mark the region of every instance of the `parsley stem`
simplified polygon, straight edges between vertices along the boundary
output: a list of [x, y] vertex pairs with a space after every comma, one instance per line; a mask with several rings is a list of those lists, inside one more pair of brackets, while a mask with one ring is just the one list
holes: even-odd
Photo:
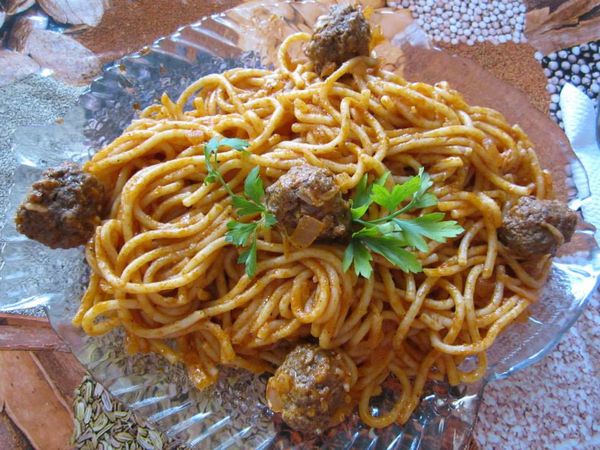
[[371, 225], [375, 224], [375, 225], [387, 222], [393, 219], [407, 211], [411, 209], [415, 201], [412, 201], [404, 207], [390, 214], [380, 218], [369, 221], [365, 221], [361, 219], [354, 219], [354, 221], [363, 225]]

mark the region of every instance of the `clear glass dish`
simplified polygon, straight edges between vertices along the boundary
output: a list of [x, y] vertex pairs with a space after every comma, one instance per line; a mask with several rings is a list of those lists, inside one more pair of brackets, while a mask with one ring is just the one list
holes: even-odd
[[[78, 304], [88, 274], [81, 249], [51, 250], [16, 233], [12, 218], [17, 205], [43, 169], [66, 160], [80, 161], [120, 134], [139, 109], [157, 100], [164, 90], [175, 98], [187, 84], [201, 76], [239, 66], [272, 66], [276, 49], [284, 37], [299, 30], [309, 31], [317, 17], [326, 11], [328, 1], [247, 4], [188, 26], [105, 69], [61, 124], [20, 129], [16, 134], [15, 156], [18, 162], [8, 210], [0, 236], [0, 311], [17, 311], [44, 307], [54, 328], [90, 372], [108, 391], [175, 441], [196, 448], [311, 448], [317, 445], [327, 448], [362, 448], [461, 449], [467, 444], [476, 416], [484, 384], [530, 366], [549, 352], [578, 317], [599, 280], [600, 257], [590, 226], [584, 225], [554, 261], [551, 276], [540, 301], [531, 307], [529, 319], [515, 324], [499, 338], [489, 352], [489, 368], [485, 379], [476, 384], [451, 388], [442, 383], [431, 383], [418, 409], [407, 424], [374, 431], [361, 424], [356, 415], [325, 434], [322, 441], [308, 440], [284, 427], [265, 405], [264, 394], [266, 378], [235, 370], [223, 370], [217, 385], [200, 393], [189, 383], [184, 369], [153, 355], [126, 355], [123, 349], [122, 336], [118, 332], [94, 339], [73, 328], [70, 322]], [[553, 171], [559, 196], [577, 205], [588, 200], [586, 186], [573, 186], [568, 165], [577, 163], [561, 130], [545, 116], [533, 108], [523, 94], [493, 77], [475, 64], [431, 48], [424, 33], [411, 23], [409, 14], [385, 8], [373, 13], [370, 22], [381, 25], [386, 41], [375, 50], [392, 69], [403, 72], [407, 79], [431, 82], [446, 80], [465, 95], [468, 102], [498, 108], [511, 122], [520, 124], [535, 142], [545, 166]], [[395, 385], [390, 380], [380, 401], [384, 405], [395, 395]]]

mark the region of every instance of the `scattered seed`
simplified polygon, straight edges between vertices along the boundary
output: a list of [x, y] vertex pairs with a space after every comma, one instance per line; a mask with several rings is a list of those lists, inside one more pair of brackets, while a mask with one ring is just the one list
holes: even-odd
[[102, 414], [92, 423], [92, 430], [96, 432], [98, 432], [105, 427], [108, 423], [108, 419], [106, 415]]
[[109, 396], [108, 392], [104, 391], [101, 395], [101, 399], [104, 411], [108, 412], [112, 411], [112, 403]]
[[92, 416], [92, 407], [89, 405], [85, 407], [85, 412], [83, 417], [83, 421], [85, 425], [89, 424]]
[[154, 450], [155, 448], [150, 440], [149, 440], [145, 437], [139, 435], [136, 437], [136, 441], [143, 449], [148, 450]]

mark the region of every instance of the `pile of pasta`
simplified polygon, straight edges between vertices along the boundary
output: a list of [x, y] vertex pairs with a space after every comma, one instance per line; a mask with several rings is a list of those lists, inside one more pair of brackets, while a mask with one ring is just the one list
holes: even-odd
[[[274, 371], [294, 344], [311, 338], [323, 348], [341, 351], [351, 374], [350, 392], [365, 424], [376, 427], [405, 422], [416, 407], [428, 379], [445, 380], [454, 385], [479, 379], [486, 371], [486, 352], [499, 334], [534, 301], [549, 269], [549, 257], [522, 265], [496, 241], [503, 209], [525, 195], [552, 198], [550, 175], [542, 170], [530, 140], [518, 126], [510, 126], [498, 111], [469, 105], [445, 83], [430, 84], [411, 82], [381, 68], [381, 62], [368, 56], [350, 59], [325, 79], [318, 78], [307, 61], [291, 60], [289, 47], [309, 40], [308, 33], [289, 36], [279, 50], [279, 67], [275, 70], [239, 68], [201, 78], [189, 86], [175, 102], [164, 95], [161, 102], [147, 108], [118, 138], [101, 150], [84, 166], [111, 190], [111, 211], [85, 249], [92, 274], [74, 323], [90, 335], [100, 335], [120, 326], [126, 331], [129, 352], [157, 352], [173, 363], [184, 362], [194, 383], [200, 388], [213, 384], [221, 366], [236, 366], [257, 372]], [[277, 227], [259, 232], [257, 275], [249, 277], [237, 260], [241, 250], [226, 240], [227, 222], [236, 218], [228, 193], [219, 183], [205, 183], [204, 145], [214, 136], [238, 137], [250, 143], [246, 153], [230, 149], [218, 152], [219, 169], [234, 192], [242, 192], [246, 175], [256, 166], [268, 186], [294, 166], [307, 163], [330, 170], [345, 197], [350, 198], [365, 173], [372, 181], [388, 170], [399, 184], [424, 167], [434, 183], [431, 189], [439, 201], [427, 211], [441, 211], [464, 227], [464, 233], [443, 243], [428, 242], [428, 251], [416, 253], [423, 267], [422, 273], [405, 273], [377, 254], [373, 260], [373, 276], [367, 279], [342, 269], [343, 243], [317, 243], [301, 250], [290, 245]], [[374, 417], [369, 402], [389, 376], [395, 377], [403, 389], [393, 408]], [[477, 361], [473, 370], [463, 370], [461, 364], [469, 357]], [[385, 213], [374, 204], [367, 214], [376, 218]]]

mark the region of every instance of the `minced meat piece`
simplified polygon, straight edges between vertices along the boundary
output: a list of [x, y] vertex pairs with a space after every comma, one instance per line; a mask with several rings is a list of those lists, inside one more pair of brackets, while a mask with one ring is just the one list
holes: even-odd
[[348, 60], [357, 56], [368, 56], [371, 37], [371, 32], [369, 24], [363, 14], [361, 7], [348, 4], [344, 5], [340, 4], [331, 7], [329, 14], [319, 17], [315, 25], [315, 30], [304, 52], [313, 63], [317, 73], [322, 73], [326, 69], [335, 68]]
[[285, 360], [268, 382], [266, 394], [270, 409], [281, 414], [283, 421], [296, 430], [311, 434], [319, 434], [343, 418], [340, 414], [340, 408], [347, 405], [350, 399], [348, 393], [350, 386], [350, 375], [343, 363], [342, 356], [337, 352], [323, 349], [316, 345], [310, 344], [300, 344], [288, 354]]
[[341, 192], [329, 170], [305, 164], [300, 166], [294, 166], [274, 183], [266, 189], [266, 206], [276, 217], [279, 225], [283, 226], [288, 235], [293, 234], [299, 222], [305, 215], [322, 222], [322, 230], [319, 235], [319, 239], [334, 239], [348, 237], [351, 218], [348, 204], [342, 197]]
[[499, 240], [519, 257], [530, 257], [548, 254], [555, 255], [559, 246], [571, 239], [577, 224], [577, 214], [560, 201], [552, 200], [540, 200], [534, 197], [529, 196], [520, 198], [517, 204], [506, 211], [503, 218], [503, 225], [498, 231]]
[[36, 240], [51, 248], [70, 248], [85, 244], [93, 234], [96, 226], [100, 223], [106, 204], [106, 196], [104, 186], [95, 176], [85, 172], [77, 165], [73, 163], [66, 163], [59, 167], [49, 169], [43, 173], [43, 177], [32, 185], [31, 190], [24, 202], [18, 207], [15, 219], [17, 230], [31, 239]]

